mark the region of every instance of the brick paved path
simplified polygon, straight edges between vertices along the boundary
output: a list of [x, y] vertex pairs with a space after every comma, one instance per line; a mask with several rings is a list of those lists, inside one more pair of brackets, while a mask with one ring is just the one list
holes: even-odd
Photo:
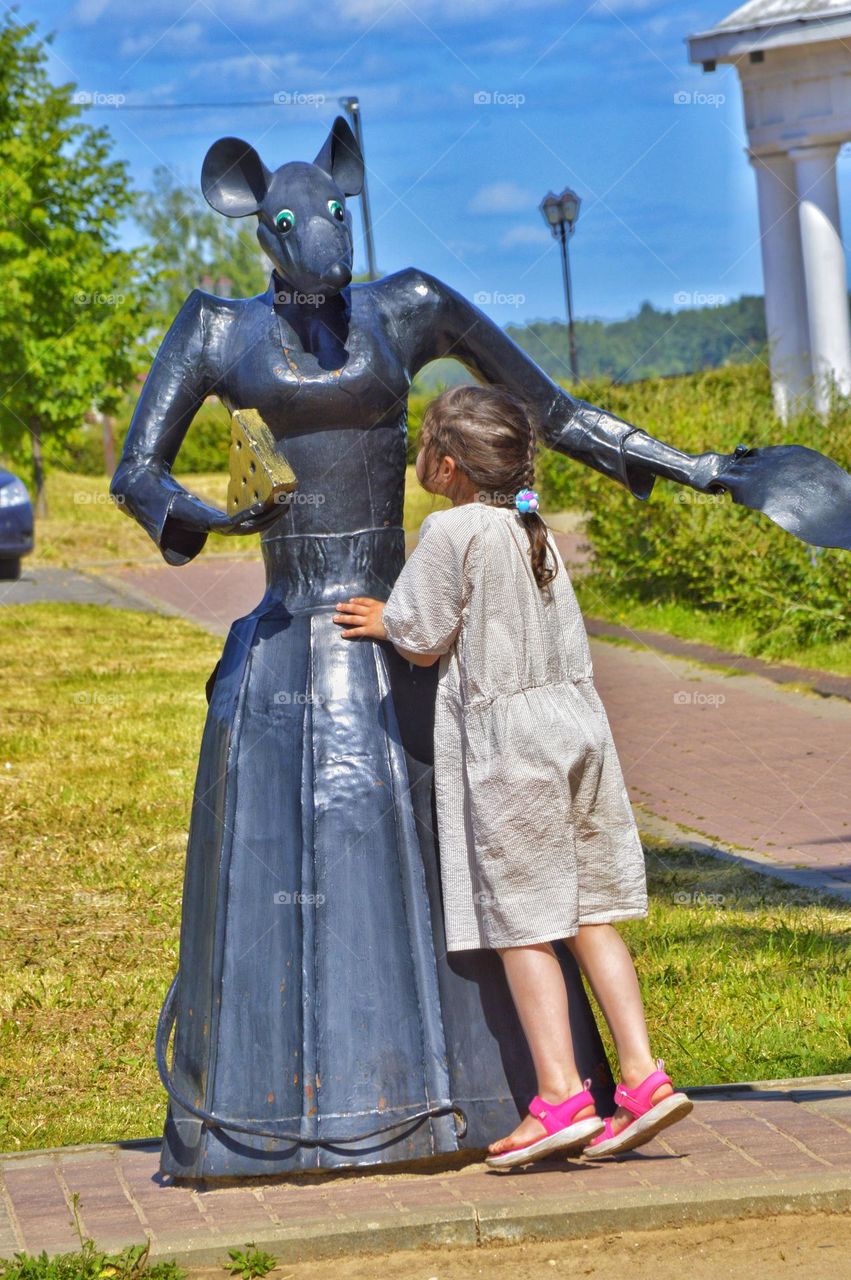
[[[369, 1233], [385, 1231], [388, 1247], [412, 1247], [422, 1241], [481, 1240], [483, 1224], [490, 1223], [493, 1235], [519, 1236], [539, 1229], [548, 1216], [577, 1215], [577, 1231], [592, 1210], [611, 1212], [619, 1230], [627, 1228], [626, 1211], [632, 1207], [637, 1225], [681, 1220], [686, 1216], [735, 1216], [757, 1200], [765, 1206], [851, 1206], [851, 1076], [749, 1086], [738, 1094], [707, 1088], [690, 1091], [696, 1105], [691, 1115], [642, 1148], [613, 1160], [554, 1159], [509, 1175], [490, 1172], [482, 1162], [436, 1172], [322, 1174], [245, 1180], [228, 1186], [176, 1184], [158, 1172], [159, 1148], [111, 1144], [1, 1157], [0, 1254], [8, 1257], [16, 1250], [60, 1252], [78, 1245], [69, 1213], [71, 1193], [79, 1192], [83, 1232], [111, 1249], [152, 1236], [152, 1255], [169, 1256], [195, 1251], [198, 1260], [210, 1261], [229, 1244], [254, 1240], [291, 1260], [318, 1251], [338, 1233], [348, 1234], [349, 1248], [369, 1249]], [[568, 1233], [563, 1223], [554, 1234]]]
[[744, 850], [753, 850], [777, 865], [810, 869], [851, 890], [851, 703], [795, 693], [753, 676], [726, 677], [661, 653], [632, 651], [602, 643], [592, 645], [596, 680], [607, 709], [632, 802], [660, 817]]

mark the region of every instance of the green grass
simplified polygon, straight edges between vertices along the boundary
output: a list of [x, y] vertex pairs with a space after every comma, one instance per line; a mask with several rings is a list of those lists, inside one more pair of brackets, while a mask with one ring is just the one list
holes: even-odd
[[92, 606], [37, 605], [5, 608], [0, 614], [0, 667], [5, 677], [0, 735], [0, 815], [5, 853], [1, 868], [0, 931], [4, 957], [0, 1003], [0, 1149], [150, 1135], [160, 1128], [165, 1102], [153, 1065], [152, 1041], [156, 1012], [177, 966], [182, 868], [195, 765], [206, 708], [203, 685], [220, 653], [221, 641], [180, 620]]
[[[746, 614], [712, 615], [682, 603], [644, 603], [609, 592], [601, 592], [575, 574], [572, 580], [584, 615], [638, 630], [650, 630], [668, 634], [683, 640], [710, 644], [726, 652], [744, 656], [765, 656], [757, 651], [758, 631]], [[846, 641], [828, 643], [814, 643], [803, 647], [789, 644], [784, 647], [782, 657], [770, 660], [841, 675], [851, 675], [851, 648]]]
[[[743, 868], [734, 862], [671, 847], [646, 835], [644, 841], [651, 907], [647, 919], [622, 922], [618, 927], [634, 958], [645, 1003], [654, 1056], [662, 1056], [676, 1083], [690, 1085], [839, 1073], [851, 1069], [851, 909], [842, 902]], [[604, 1041], [614, 1063], [613, 1046], [604, 1027]]]
[[[48, 473], [46, 487], [48, 514], [46, 518], [36, 520], [35, 549], [25, 564], [81, 568], [93, 565], [118, 562], [133, 563], [143, 562], [164, 563], [156, 546], [139, 524], [110, 500], [108, 492], [109, 482], [105, 476], [81, 476], [56, 469]], [[195, 474], [180, 477], [182, 483], [201, 497], [224, 508], [228, 480], [226, 473], [216, 474]], [[207, 540], [203, 553], [260, 556], [257, 537], [238, 538], [214, 535]]]
[[[0, 739], [0, 808], [5, 856], [0, 867], [0, 936], [4, 957], [0, 988], [0, 1150], [159, 1135], [166, 1104], [153, 1059], [153, 1033], [161, 1001], [176, 969], [186, 832], [205, 708], [204, 683], [220, 652], [220, 640], [180, 620], [93, 606], [34, 605], [0, 610], [0, 667], [6, 680]], [[721, 862], [647, 842], [651, 915], [620, 926], [636, 958], [654, 1049], [680, 1085], [847, 1070], [851, 1013], [849, 909]], [[721, 905], [675, 898], [683, 893], [722, 893]]]

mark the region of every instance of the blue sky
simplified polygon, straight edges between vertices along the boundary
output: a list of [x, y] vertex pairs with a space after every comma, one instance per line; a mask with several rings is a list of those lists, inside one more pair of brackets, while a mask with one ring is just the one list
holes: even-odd
[[[345, 94], [360, 98], [379, 269], [387, 273], [412, 264], [433, 273], [479, 302], [499, 324], [563, 317], [559, 252], [537, 209], [545, 193], [571, 185], [584, 200], [570, 250], [576, 315], [612, 319], [634, 314], [645, 298], [666, 309], [692, 298], [725, 300], [762, 290], [754, 175], [743, 150], [746, 143], [738, 78], [730, 66], [708, 75], [688, 63], [685, 36], [710, 27], [736, 5], [628, 0], [443, 0], [266, 0], [75, 0], [28, 0], [24, 15], [42, 36], [55, 31], [48, 67], [54, 82], [72, 82], [104, 104], [87, 114], [91, 122], [108, 125], [138, 187], [146, 185], [156, 164], [166, 163], [178, 181], [196, 190], [204, 153], [216, 138], [231, 133], [251, 141], [269, 167], [316, 156]], [[846, 154], [839, 159], [840, 198], [847, 208], [851, 165]], [[356, 270], [366, 269], [359, 209], [355, 207]], [[128, 110], [136, 104], [213, 103], [194, 109]], [[717, 101], [676, 102], [676, 94], [714, 95]]]

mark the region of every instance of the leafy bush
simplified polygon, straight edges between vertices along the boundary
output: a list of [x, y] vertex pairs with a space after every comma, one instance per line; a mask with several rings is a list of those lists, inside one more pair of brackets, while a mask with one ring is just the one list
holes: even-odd
[[[596, 559], [587, 583], [598, 591], [646, 603], [679, 601], [713, 613], [746, 610], [757, 632], [757, 649], [766, 656], [780, 655], [791, 646], [843, 640], [851, 636], [851, 556], [843, 550], [811, 548], [781, 529], [763, 515], [732, 503], [728, 495], [706, 495], [658, 478], [651, 498], [644, 503], [601, 474], [549, 450], [541, 450], [538, 476], [543, 508], [583, 510]], [[826, 424], [813, 414], [805, 414], [783, 427], [774, 416], [767, 368], [757, 363], [669, 380], [659, 379], [627, 386], [587, 384], [582, 396], [688, 453], [731, 452], [739, 442], [754, 446], [793, 442], [815, 448], [851, 470], [851, 405], [839, 403]]]

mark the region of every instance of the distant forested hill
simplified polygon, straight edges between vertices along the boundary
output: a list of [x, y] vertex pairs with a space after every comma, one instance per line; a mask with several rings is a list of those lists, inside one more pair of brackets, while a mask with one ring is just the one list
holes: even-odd
[[[764, 304], [761, 296], [745, 296], [721, 306], [659, 311], [649, 302], [644, 302], [636, 316], [619, 321], [579, 320], [575, 325], [580, 378], [606, 377], [622, 383], [658, 376], [683, 374], [733, 364], [743, 364], [757, 358], [766, 360]], [[536, 321], [523, 325], [507, 325], [504, 330], [552, 377], [570, 381], [570, 369], [567, 330], [565, 321]], [[440, 361], [429, 367], [418, 381], [427, 387], [469, 380], [460, 365], [453, 361]]]
[[[745, 296], [721, 306], [666, 311], [657, 309], [649, 302], [643, 303], [636, 317], [614, 322], [580, 320], [575, 324], [579, 371], [582, 378], [604, 376], [622, 382], [659, 376], [689, 373], [765, 357], [766, 336], [763, 299], [759, 296]], [[538, 321], [524, 326], [506, 326], [506, 331], [550, 376], [570, 378], [567, 332], [565, 323]]]

